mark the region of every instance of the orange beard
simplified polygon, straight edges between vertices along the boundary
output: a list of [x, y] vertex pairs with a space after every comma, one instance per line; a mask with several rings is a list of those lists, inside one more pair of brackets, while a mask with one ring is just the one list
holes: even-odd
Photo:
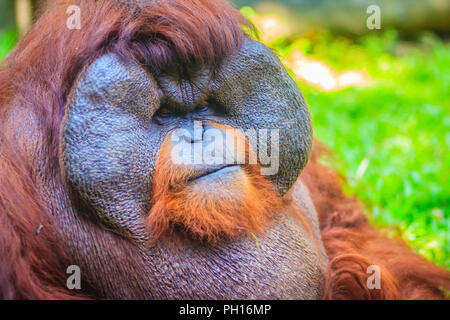
[[[248, 164], [249, 155], [253, 152], [250, 147], [249, 143], [245, 140], [245, 163], [231, 173], [226, 173], [226, 179], [220, 176], [208, 179], [204, 184], [201, 179], [189, 181], [195, 171], [190, 166], [174, 164], [171, 159], [171, 145], [166, 137], [161, 148], [156, 162], [153, 183], [152, 207], [147, 218], [147, 224], [150, 236], [150, 242], [154, 242], [162, 236], [173, 234], [174, 230], [179, 227], [194, 239], [216, 243], [221, 240], [229, 240], [243, 235], [262, 234], [273, 218], [276, 212], [281, 206], [281, 199], [274, 185], [260, 174], [260, 166], [256, 164]], [[236, 139], [245, 139], [242, 134], [235, 134]], [[214, 124], [218, 127], [225, 127]]]

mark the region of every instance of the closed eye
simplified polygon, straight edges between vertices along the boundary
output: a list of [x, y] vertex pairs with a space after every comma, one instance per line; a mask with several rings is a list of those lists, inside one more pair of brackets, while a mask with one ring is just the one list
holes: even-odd
[[160, 117], [165, 118], [173, 116], [174, 114], [172, 110], [166, 107], [161, 107], [156, 113], [155, 115], [158, 117]]
[[198, 112], [205, 112], [209, 110], [210, 108], [207, 106], [203, 106], [196, 109]]

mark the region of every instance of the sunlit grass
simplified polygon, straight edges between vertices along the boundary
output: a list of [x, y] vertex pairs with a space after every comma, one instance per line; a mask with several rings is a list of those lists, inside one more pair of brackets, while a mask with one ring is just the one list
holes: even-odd
[[4, 58], [14, 47], [17, 41], [17, 31], [15, 30], [9, 30], [1, 32], [0, 33], [0, 60]]
[[[282, 58], [287, 59], [297, 50], [301, 50], [304, 55], [324, 62], [339, 71], [357, 69], [367, 71], [372, 80], [370, 85], [363, 87], [354, 87], [332, 92], [326, 92], [310, 86], [303, 82], [298, 82], [312, 113], [315, 135], [333, 150], [335, 159], [327, 162], [340, 171], [347, 179], [346, 191], [359, 197], [366, 207], [371, 219], [377, 226], [385, 228], [391, 234], [401, 235], [417, 252], [440, 265], [450, 268], [450, 176], [450, 46], [430, 34], [420, 34], [414, 42], [399, 41], [397, 32], [391, 30], [372, 34], [358, 39], [350, 39], [334, 36], [324, 30], [300, 37], [281, 37], [267, 43], [279, 52]], [[248, 17], [255, 14], [251, 9], [242, 10]]]

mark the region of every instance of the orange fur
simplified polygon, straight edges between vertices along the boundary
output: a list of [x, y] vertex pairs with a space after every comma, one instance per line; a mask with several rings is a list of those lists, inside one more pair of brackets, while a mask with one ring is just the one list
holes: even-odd
[[[227, 186], [227, 190], [213, 190], [208, 194], [196, 191], [188, 180], [192, 175], [192, 168], [184, 165], [175, 165], [170, 158], [171, 149], [167, 138], [160, 150], [156, 165], [153, 187], [154, 192], [152, 200], [152, 207], [147, 222], [153, 242], [162, 235], [172, 231], [175, 225], [181, 225], [193, 236], [213, 243], [225, 238], [230, 239], [243, 234], [262, 233], [281, 204], [280, 199], [274, 187], [267, 179], [260, 175], [260, 167], [256, 164], [248, 164], [248, 160], [242, 167], [244, 171], [244, 180], [234, 181]], [[245, 143], [246, 160], [251, 152], [248, 142]], [[242, 135], [236, 135], [236, 139], [243, 139]]]

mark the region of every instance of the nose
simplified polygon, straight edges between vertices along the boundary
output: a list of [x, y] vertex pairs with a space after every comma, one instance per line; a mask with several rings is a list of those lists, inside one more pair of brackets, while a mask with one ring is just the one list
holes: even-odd
[[207, 123], [205, 123], [201, 121], [193, 121], [193, 125], [187, 127], [183, 131], [182, 137], [185, 142], [193, 144], [203, 142], [205, 133], [208, 130], [213, 128], [217, 130], [219, 129], [217, 128], [216, 128]]
[[203, 139], [203, 133], [204, 131], [203, 126], [201, 122], [198, 123], [194, 123], [193, 125], [189, 126], [183, 130], [183, 137], [182, 137], [185, 142], [193, 144], [196, 143], [201, 142]]

